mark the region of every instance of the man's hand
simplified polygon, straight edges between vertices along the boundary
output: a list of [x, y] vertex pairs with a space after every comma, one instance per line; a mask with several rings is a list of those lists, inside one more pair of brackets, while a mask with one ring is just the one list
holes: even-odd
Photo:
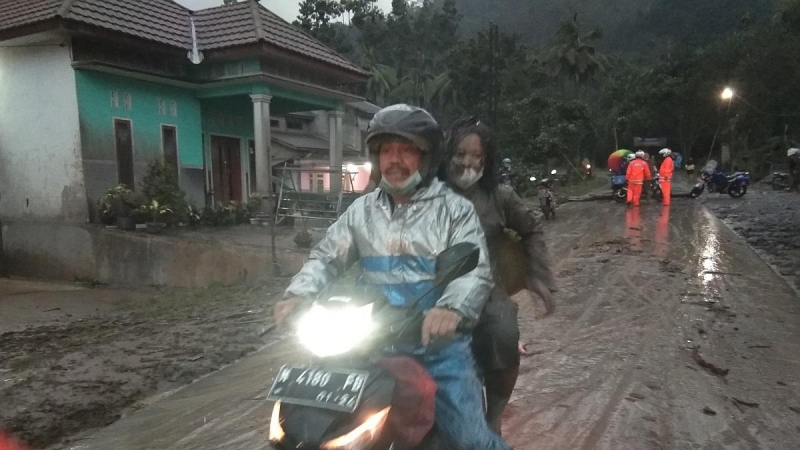
[[288, 317], [301, 302], [301, 298], [297, 297], [293, 297], [285, 300], [278, 301], [275, 305], [273, 309], [273, 315], [276, 325], [280, 327], [285, 321]]
[[457, 311], [439, 307], [435, 307], [428, 311], [424, 320], [422, 328], [422, 345], [427, 346], [433, 339], [440, 338], [448, 338], [454, 335], [457, 328], [462, 319], [461, 315]]
[[540, 318], [545, 318], [550, 316], [554, 313], [556, 309], [555, 302], [554, 298], [548, 287], [540, 280], [537, 279], [532, 282], [531, 290], [541, 298], [544, 304], [545, 308], [545, 313]]

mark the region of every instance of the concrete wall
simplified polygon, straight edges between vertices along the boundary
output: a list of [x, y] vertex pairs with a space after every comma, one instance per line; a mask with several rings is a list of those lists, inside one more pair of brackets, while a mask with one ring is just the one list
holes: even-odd
[[80, 222], [86, 222], [88, 215], [80, 142], [80, 133], [74, 71], [71, 67], [69, 47], [44, 43], [36, 46], [0, 47], [0, 217], [5, 219], [20, 218]]
[[[12, 275], [73, 280], [76, 276], [112, 284], [135, 286], [161, 285], [192, 288], [203, 287], [213, 283], [233, 284], [258, 282], [271, 278], [271, 249], [267, 246], [244, 245], [218, 241], [206, 242], [174, 236], [154, 236], [141, 232], [125, 232], [88, 225], [33, 222], [4, 222], [5, 266]], [[278, 259], [283, 275], [290, 275], [298, 272], [309, 252], [278, 248]]]

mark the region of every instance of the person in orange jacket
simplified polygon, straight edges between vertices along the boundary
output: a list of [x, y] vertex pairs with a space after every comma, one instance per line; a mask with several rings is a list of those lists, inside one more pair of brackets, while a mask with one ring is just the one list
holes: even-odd
[[650, 180], [652, 177], [648, 163], [644, 160], [645, 152], [641, 150], [636, 152], [636, 159], [629, 163], [626, 172], [626, 178], [628, 185], [627, 204], [639, 207], [643, 187], [645, 180]]
[[658, 171], [659, 175], [660, 185], [663, 195], [663, 206], [670, 206], [671, 192], [671, 178], [672, 180], [674, 170], [673, 153], [669, 148], [664, 148], [658, 152], [664, 159]]

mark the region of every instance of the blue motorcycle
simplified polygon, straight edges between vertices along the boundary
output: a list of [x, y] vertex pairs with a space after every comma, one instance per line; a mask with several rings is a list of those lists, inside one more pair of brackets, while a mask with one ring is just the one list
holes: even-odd
[[727, 175], [719, 169], [716, 161], [711, 160], [706, 166], [701, 173], [701, 179], [691, 192], [691, 197], [698, 197], [706, 187], [709, 192], [716, 192], [720, 194], [726, 193], [733, 198], [742, 198], [746, 193], [749, 185], [751, 181], [749, 172], [736, 172], [730, 175]]

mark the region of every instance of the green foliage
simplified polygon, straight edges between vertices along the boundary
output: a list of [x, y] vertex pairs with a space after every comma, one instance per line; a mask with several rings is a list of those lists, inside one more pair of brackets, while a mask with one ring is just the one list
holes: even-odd
[[546, 72], [553, 78], [562, 78], [574, 85], [576, 93], [595, 79], [598, 73], [604, 70], [604, 58], [598, 54], [593, 44], [601, 38], [602, 34], [596, 30], [585, 33], [581, 31], [578, 21], [578, 15], [574, 14], [573, 19], [564, 21], [556, 33], [552, 46], [547, 50], [544, 56]]
[[137, 210], [138, 216], [150, 223], [159, 222], [167, 222], [168, 220], [174, 213], [167, 205], [159, 204], [157, 200], [151, 200], [150, 203], [140, 206]]
[[146, 198], [141, 194], [133, 191], [123, 184], [117, 186], [108, 190], [106, 194], [98, 202], [97, 209], [100, 215], [101, 223], [110, 224], [118, 217], [131, 217], [137, 209], [146, 203]]
[[154, 159], [148, 165], [147, 173], [140, 183], [143, 193], [147, 199], [147, 205], [152, 205], [153, 202], [171, 210], [180, 212], [180, 215], [170, 214], [167, 222], [174, 224], [175, 220], [186, 221], [186, 217], [182, 213], [186, 211], [187, 205], [185, 198], [185, 192], [180, 189], [177, 171], [174, 166], [159, 159]]
[[200, 222], [201, 224], [214, 227], [239, 225], [248, 223], [251, 216], [249, 212], [246, 204], [240, 202], [232, 201], [225, 205], [221, 204], [205, 207], [201, 215]]

